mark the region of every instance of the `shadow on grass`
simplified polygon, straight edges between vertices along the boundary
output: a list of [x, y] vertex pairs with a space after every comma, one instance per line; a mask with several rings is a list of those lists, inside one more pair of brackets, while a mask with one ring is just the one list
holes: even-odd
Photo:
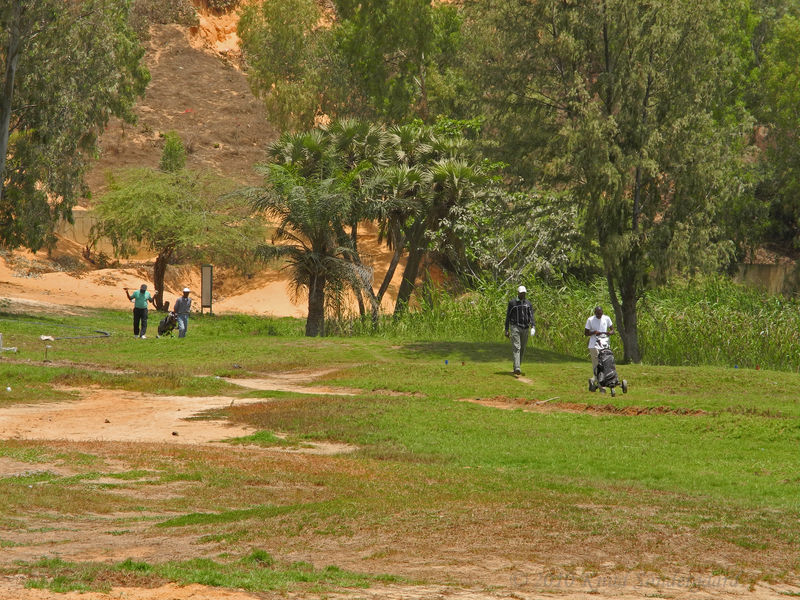
[[[403, 350], [407, 352], [418, 353], [456, 360], [467, 360], [475, 362], [492, 362], [506, 359], [510, 362], [512, 358], [510, 342], [503, 343], [493, 342], [414, 342], [403, 345]], [[529, 347], [525, 353], [525, 361], [533, 363], [547, 363], [582, 362], [579, 358], [543, 349]]]

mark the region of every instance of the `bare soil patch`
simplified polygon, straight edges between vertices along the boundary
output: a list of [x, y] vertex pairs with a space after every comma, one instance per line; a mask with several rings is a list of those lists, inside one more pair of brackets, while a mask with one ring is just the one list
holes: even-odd
[[625, 600], [642, 600], [646, 598], [669, 598], [679, 600], [705, 600], [712, 598], [723, 600], [785, 600], [792, 591], [780, 586], [761, 585], [749, 590], [708, 591], [703, 589], [661, 588], [654, 585], [641, 587], [605, 587], [600, 584], [562, 593], [555, 589], [531, 590], [466, 589], [455, 586], [421, 585], [374, 586], [368, 589], [350, 590], [334, 593], [251, 593], [233, 590], [222, 590], [198, 585], [180, 586], [171, 584], [151, 589], [118, 587], [109, 594], [85, 593], [54, 594], [40, 590], [27, 590], [11, 577], [7, 582], [0, 579], [0, 600], [122, 600], [261, 600], [276, 598], [291, 600], [302, 598], [308, 600], [480, 600], [544, 600], [548, 598], [558, 598], [562, 600], [614, 599]]
[[339, 369], [326, 369], [321, 371], [309, 372], [294, 372], [276, 373], [256, 378], [223, 378], [228, 382], [245, 388], [263, 391], [276, 391], [306, 394], [329, 395], [343, 395], [350, 396], [360, 394], [361, 390], [349, 388], [324, 386], [309, 386], [309, 382], [322, 378]]
[[546, 413], [561, 412], [603, 415], [639, 416], [668, 414], [686, 416], [708, 415], [708, 411], [700, 409], [688, 409], [660, 406], [643, 407], [639, 406], [618, 406], [610, 404], [599, 405], [568, 402], [558, 402], [554, 399], [546, 399], [542, 400], [501, 396], [497, 396], [490, 398], [464, 398], [459, 401], [474, 403], [489, 407], [511, 410], [520, 409], [530, 412]]
[[[124, 442], [178, 445], [219, 445], [230, 447], [221, 440], [250, 435], [255, 429], [221, 420], [193, 418], [205, 412], [242, 404], [264, 403], [270, 400], [261, 398], [233, 398], [224, 396], [194, 397], [151, 395], [137, 392], [91, 388], [62, 388], [80, 393], [80, 398], [70, 402], [35, 404], [17, 404], [0, 410], [0, 434], [4, 439], [27, 440], [55, 440], [73, 442]], [[268, 448], [264, 450], [331, 455], [355, 450], [352, 446], [328, 442], [309, 442], [298, 448]]]
[[[73, 402], [10, 406], [0, 411], [0, 430], [6, 439], [123, 442], [181, 444], [211, 444], [226, 438], [248, 435], [254, 431], [245, 427], [231, 425], [224, 421], [186, 420], [202, 412], [231, 405], [232, 399], [228, 397], [201, 397], [157, 396], [121, 390], [81, 389], [80, 399]], [[235, 399], [238, 403], [264, 402], [260, 399]]]

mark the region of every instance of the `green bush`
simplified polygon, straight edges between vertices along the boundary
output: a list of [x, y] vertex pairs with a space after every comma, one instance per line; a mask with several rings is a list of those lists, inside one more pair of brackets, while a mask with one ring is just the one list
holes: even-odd
[[175, 172], [179, 171], [185, 167], [186, 159], [186, 151], [180, 136], [174, 131], [170, 131], [165, 134], [165, 144], [163, 149], [159, 167], [162, 171], [169, 172]]

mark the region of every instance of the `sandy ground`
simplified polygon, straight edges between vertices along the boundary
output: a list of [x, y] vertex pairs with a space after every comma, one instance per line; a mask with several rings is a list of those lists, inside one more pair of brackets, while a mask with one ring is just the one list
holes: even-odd
[[[145, 282], [151, 292], [156, 290], [151, 280], [154, 257], [143, 254], [114, 268], [96, 269], [81, 262], [82, 244], [71, 237], [81, 237], [75, 232], [66, 232], [70, 236], [61, 238], [57, 247], [49, 257], [45, 251], [34, 254], [20, 249], [0, 258], [0, 303], [4, 298], [31, 310], [51, 310], [55, 307], [72, 307], [67, 310], [78, 311], [82, 308], [131, 309], [123, 288], [136, 289]], [[307, 313], [307, 298], [294, 296], [287, 272], [266, 265], [263, 270], [248, 278], [240, 277], [236, 273], [218, 268], [214, 270], [212, 311], [216, 314], [249, 314], [267, 316], [304, 318]], [[194, 310], [200, 310], [201, 275], [199, 266], [170, 265], [165, 276], [164, 299], [173, 305], [185, 286], [193, 290]], [[391, 253], [386, 247], [377, 245], [377, 229], [366, 223], [362, 228], [362, 261], [373, 269], [375, 290], [383, 279], [391, 259]], [[382, 311], [391, 312], [405, 262], [401, 262], [384, 298]], [[80, 266], [67, 269], [60, 266], [66, 261]], [[353, 312], [357, 310], [354, 296], [351, 300]]]
[[288, 600], [299, 598], [310, 600], [466, 600], [543, 600], [551, 598], [562, 600], [642, 600], [646, 598], [667, 598], [677, 600], [738, 600], [742, 599], [763, 600], [785, 600], [792, 590], [778, 586], [758, 586], [752, 590], [703, 590], [648, 586], [587, 586], [582, 589], [564, 593], [548, 590], [536, 592], [521, 590], [476, 590], [447, 586], [378, 586], [363, 590], [354, 590], [341, 593], [311, 594], [298, 595], [290, 593], [253, 594], [241, 591], [228, 591], [196, 585], [184, 586], [169, 585], [153, 589], [125, 588], [116, 588], [109, 594], [87, 593], [73, 593], [54, 595], [38, 590], [25, 590], [11, 578], [0, 579], [0, 600], [52, 600], [56, 597], [63, 600], [247, 600], [280, 598]]

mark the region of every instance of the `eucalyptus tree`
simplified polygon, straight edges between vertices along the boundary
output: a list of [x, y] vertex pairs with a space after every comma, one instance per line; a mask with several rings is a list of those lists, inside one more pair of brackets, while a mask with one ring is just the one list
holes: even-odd
[[60, 218], [69, 218], [77, 198], [86, 191], [82, 176], [97, 151], [97, 136], [112, 115], [134, 121], [132, 107], [137, 97], [143, 94], [150, 75], [142, 63], [144, 51], [129, 24], [130, 3], [105, 0], [3, 0], [0, 4], [0, 64], [3, 80], [0, 95], [0, 244], [10, 247], [23, 246], [36, 250], [53, 241], [52, 230]]
[[586, 247], [597, 246], [627, 360], [640, 361], [637, 320], [638, 303], [650, 276], [712, 268], [728, 259], [732, 244], [720, 232], [719, 219], [728, 201], [749, 193], [743, 162], [751, 122], [740, 106], [742, 75], [749, 49], [747, 4], [717, 0], [665, 0], [657, 3], [634, 0], [596, 0], [572, 4], [557, 0], [477, 0], [469, 3], [474, 76], [485, 91], [483, 98], [488, 116], [487, 129], [492, 132], [504, 159], [529, 180], [571, 190], [577, 201]]
[[768, 174], [764, 186], [772, 189], [767, 205], [770, 211], [769, 238], [796, 248], [800, 246], [800, 149], [797, 144], [800, 133], [800, 65], [797, 54], [800, 43], [800, 16], [786, 14], [774, 24], [773, 35], [762, 47], [762, 59], [758, 72], [759, 91], [758, 114], [766, 132], [766, 142], [764, 152], [764, 164]]

